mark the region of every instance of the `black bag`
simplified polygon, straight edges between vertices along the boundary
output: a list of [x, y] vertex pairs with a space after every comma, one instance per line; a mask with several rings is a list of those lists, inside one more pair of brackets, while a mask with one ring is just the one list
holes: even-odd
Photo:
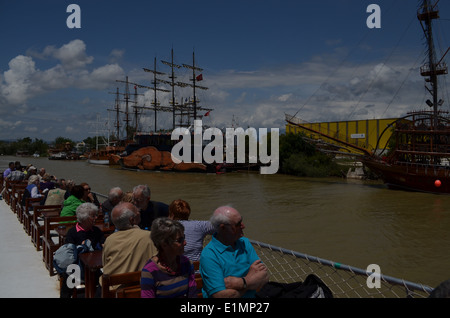
[[26, 188], [25, 187], [24, 193], [22, 195], [22, 201], [21, 203], [24, 208], [26, 205], [26, 200], [27, 198], [31, 198], [31, 194], [29, 190]]
[[333, 295], [331, 291], [322, 280], [315, 275], [311, 274], [307, 276], [304, 282], [286, 283], [272, 282], [268, 282], [261, 290], [256, 293], [256, 298], [333, 298]]

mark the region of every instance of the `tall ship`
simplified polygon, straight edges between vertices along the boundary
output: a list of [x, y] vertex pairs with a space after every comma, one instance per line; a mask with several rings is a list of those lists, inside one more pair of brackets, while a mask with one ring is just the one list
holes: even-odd
[[[126, 81], [116, 80], [125, 83], [125, 93], [123, 94], [125, 103], [125, 110], [121, 110], [119, 104], [119, 89], [116, 93], [116, 106], [112, 111], [116, 112], [117, 121], [116, 126], [118, 136], [120, 124], [119, 113], [125, 114], [125, 151], [121, 154], [110, 154], [109, 157], [112, 162], [119, 164], [124, 168], [130, 169], [172, 171], [189, 171], [212, 172], [214, 168], [204, 163], [193, 162], [189, 163], [174, 163], [171, 158], [171, 149], [177, 141], [171, 139], [171, 131], [158, 128], [158, 116], [161, 112], [172, 113], [172, 128], [183, 127], [190, 129], [193, 125], [193, 121], [208, 116], [214, 109], [200, 106], [196, 91], [209, 89], [197, 83], [203, 80], [202, 69], [196, 65], [194, 52], [192, 56], [192, 64], [185, 64], [179, 65], [174, 63], [173, 48], [171, 54], [171, 61], [161, 60], [162, 64], [170, 67], [170, 73], [166, 74], [157, 70], [157, 62], [155, 57], [153, 69], [143, 68], [144, 71], [152, 74], [151, 87], [129, 81], [127, 76]], [[154, 94], [151, 106], [139, 106], [137, 100], [130, 101], [129, 85], [134, 85], [135, 92], [134, 96], [137, 97], [137, 88], [152, 90]], [[150, 110], [153, 116], [154, 124], [151, 132], [145, 131], [139, 125], [139, 118], [145, 110]], [[192, 88], [192, 96], [181, 100], [177, 103], [175, 89], [182, 87]], [[191, 72], [189, 83], [176, 80], [175, 70], [183, 68]], [[162, 105], [157, 96], [157, 92], [170, 93], [169, 105]], [[160, 78], [168, 74], [168, 79]], [[167, 85], [171, 88], [166, 90]]]
[[[314, 133], [333, 140], [341, 144], [359, 151], [359, 160], [374, 173], [380, 177], [389, 188], [443, 194], [450, 194], [450, 117], [448, 111], [441, 110], [444, 100], [440, 98], [438, 78], [448, 74], [448, 69], [444, 59], [449, 50], [441, 57], [436, 57], [435, 42], [433, 35], [433, 21], [439, 18], [438, 1], [423, 0], [417, 13], [417, 17], [422, 27], [425, 36], [427, 48], [427, 62], [420, 69], [420, 73], [425, 79], [425, 87], [432, 97], [426, 101], [426, 109], [409, 112], [403, 117], [396, 120], [384, 132], [392, 131], [389, 143], [390, 148], [388, 153], [376, 151], [381, 145], [377, 145], [374, 152], [316, 131]], [[286, 120], [289, 124], [303, 128], [302, 121], [294, 116], [286, 115]]]

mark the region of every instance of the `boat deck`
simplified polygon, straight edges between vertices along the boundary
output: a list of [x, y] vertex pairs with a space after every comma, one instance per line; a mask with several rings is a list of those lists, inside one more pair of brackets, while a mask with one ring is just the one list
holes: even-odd
[[0, 280], [2, 283], [0, 289], [0, 298], [59, 298], [59, 282], [56, 276], [51, 277], [46, 269], [42, 259], [42, 252], [37, 251], [31, 242], [30, 238], [24, 231], [22, 225], [5, 201], [1, 199], [0, 204], [0, 274]]

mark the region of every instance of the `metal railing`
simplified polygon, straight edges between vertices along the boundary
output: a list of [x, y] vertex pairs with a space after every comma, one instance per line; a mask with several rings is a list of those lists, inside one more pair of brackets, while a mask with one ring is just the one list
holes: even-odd
[[[290, 283], [300, 281], [304, 281], [309, 274], [314, 274], [320, 278], [330, 289], [333, 293], [333, 297], [338, 298], [427, 298], [433, 289], [429, 286], [419, 284], [388, 276], [382, 274], [376, 275], [372, 272], [368, 272], [362, 269], [346, 265], [315, 257], [256, 241], [250, 240], [259, 256], [268, 268], [270, 276], [270, 281], [274, 281], [284, 283]], [[379, 286], [376, 286], [375, 279], [379, 279]]]

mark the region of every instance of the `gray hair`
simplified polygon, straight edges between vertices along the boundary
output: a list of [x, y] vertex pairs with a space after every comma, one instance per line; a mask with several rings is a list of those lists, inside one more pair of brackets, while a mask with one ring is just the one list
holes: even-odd
[[133, 194], [134, 194], [139, 191], [141, 191], [143, 195], [147, 198], [150, 198], [151, 194], [151, 193], [150, 189], [148, 185], [138, 185], [133, 188]]
[[108, 199], [111, 201], [118, 200], [122, 198], [123, 194], [123, 192], [121, 188], [119, 187], [114, 187], [112, 188], [111, 188], [108, 195]]
[[39, 180], [39, 176], [35, 175], [31, 175], [28, 180], [28, 185], [32, 184]]
[[71, 188], [74, 186], [75, 186], [75, 181], [71, 179], [67, 179], [69, 180], [66, 180], [66, 187]]
[[[219, 228], [220, 224], [229, 224], [231, 223], [229, 215], [229, 213], [223, 211], [226, 211], [228, 207], [233, 208], [229, 205], [221, 207], [220, 207], [217, 209], [215, 211], [212, 216], [211, 215], [210, 221], [216, 230]], [[219, 212], [219, 208], [220, 210], [222, 212]]]
[[162, 244], [165, 243], [170, 243], [171, 240], [175, 239], [175, 237], [179, 232], [184, 233], [184, 226], [179, 222], [175, 220], [170, 219], [166, 217], [161, 217], [163, 218], [158, 218], [153, 221], [151, 228], [151, 238], [155, 246], [159, 250], [161, 250]]
[[83, 203], [77, 207], [76, 211], [77, 221], [80, 223], [84, 222], [86, 220], [90, 217], [92, 212], [98, 213], [98, 208], [95, 204], [87, 202], [88, 203]]
[[111, 213], [111, 219], [117, 230], [124, 230], [128, 229], [132, 227], [132, 225], [130, 222], [130, 218], [131, 218], [135, 216], [135, 212], [131, 209], [127, 207], [127, 204], [119, 204], [112, 210], [120, 209], [120, 212], [118, 217], [116, 213]]

